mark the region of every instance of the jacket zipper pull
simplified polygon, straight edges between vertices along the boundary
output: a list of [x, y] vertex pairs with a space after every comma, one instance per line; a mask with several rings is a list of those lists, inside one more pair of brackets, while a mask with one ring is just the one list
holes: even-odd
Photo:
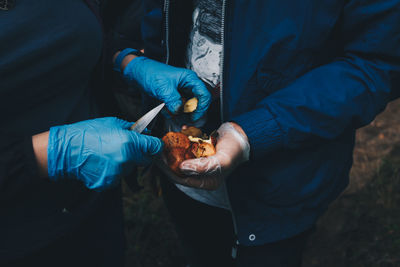
[[233, 259], [236, 259], [237, 255], [238, 248], [239, 244], [239, 240], [236, 238], [235, 237], [235, 241], [232, 247], [232, 253], [231, 255]]

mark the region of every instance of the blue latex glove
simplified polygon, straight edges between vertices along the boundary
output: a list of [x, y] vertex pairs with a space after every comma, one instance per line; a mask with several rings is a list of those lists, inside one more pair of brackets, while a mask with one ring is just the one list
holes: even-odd
[[[191, 118], [193, 121], [197, 121], [203, 116], [204, 116], [211, 102], [211, 95], [204, 84], [193, 71], [186, 69], [173, 67], [141, 56], [133, 59], [125, 68], [123, 72], [124, 78], [131, 82], [136, 82], [149, 95], [165, 103], [169, 111], [175, 114], [177, 113], [182, 105], [182, 97], [178, 91], [180, 91], [190, 97], [195, 96], [198, 100], [198, 105], [196, 110], [192, 113]], [[116, 62], [120, 62], [120, 60], [116, 60]]]
[[77, 179], [83, 182], [87, 188], [100, 191], [113, 186], [119, 183], [121, 177], [130, 173], [133, 169], [135, 165], [141, 165], [148, 164], [153, 156], [160, 152], [162, 148], [162, 143], [160, 139], [150, 136], [142, 135], [129, 130], [132, 123], [113, 117], [108, 117], [84, 121], [73, 124], [54, 127], [50, 129], [48, 144], [48, 175], [51, 180], [56, 180], [64, 178], [70, 178]]

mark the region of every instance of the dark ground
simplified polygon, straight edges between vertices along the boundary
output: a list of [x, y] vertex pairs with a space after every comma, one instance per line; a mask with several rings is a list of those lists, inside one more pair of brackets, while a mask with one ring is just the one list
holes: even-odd
[[[303, 267], [321, 266], [328, 267], [335, 267], [400, 266], [400, 105], [400, 100], [390, 104], [386, 110], [374, 122], [358, 131], [356, 147], [354, 151], [354, 165], [351, 172], [351, 181], [346, 191], [331, 206], [326, 215], [319, 220], [317, 232], [312, 236], [305, 254]], [[145, 189], [138, 193], [133, 193], [124, 186], [124, 198], [126, 222], [126, 233], [128, 244], [127, 262], [126, 266], [145, 267], [182, 267], [182, 250], [177, 241], [177, 237], [157, 188], [157, 181], [144, 176]]]

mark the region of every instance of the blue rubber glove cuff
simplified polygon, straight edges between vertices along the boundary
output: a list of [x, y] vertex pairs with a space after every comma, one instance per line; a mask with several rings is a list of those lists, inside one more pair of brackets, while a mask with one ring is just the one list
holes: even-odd
[[126, 48], [120, 52], [115, 60], [113, 67], [113, 70], [116, 71], [120, 73], [122, 73], [121, 66], [123, 59], [128, 55], [130, 54], [139, 55], [137, 54], [141, 55], [141, 52], [135, 49], [130, 48]]
[[66, 155], [64, 154], [57, 155], [57, 151], [62, 151], [61, 143], [59, 142], [58, 142], [60, 131], [64, 130], [62, 126], [57, 126], [55, 127], [51, 127], [49, 132], [48, 147], [48, 176], [50, 180], [56, 180], [60, 178], [60, 177], [64, 177], [66, 174], [64, 170], [61, 166], [63, 166], [64, 165], [60, 162], [64, 162], [66, 159], [65, 160]]

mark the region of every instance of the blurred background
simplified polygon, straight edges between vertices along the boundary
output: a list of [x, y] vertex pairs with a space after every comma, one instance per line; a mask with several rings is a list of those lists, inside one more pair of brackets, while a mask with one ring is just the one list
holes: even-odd
[[[360, 266], [400, 266], [400, 113], [400, 100], [389, 104], [385, 111], [381, 114], [369, 125], [358, 130], [354, 155], [354, 163], [350, 177], [350, 183], [346, 191], [331, 206], [325, 216], [320, 219], [316, 233], [312, 237], [305, 252], [303, 267], [320, 266], [328, 267], [347, 266], [355, 267]], [[177, 267], [184, 266], [183, 255], [176, 233], [162, 199], [162, 193], [158, 185], [159, 181], [156, 171], [151, 174], [143, 172], [139, 176], [139, 183], [144, 187], [141, 191], [133, 193], [126, 184], [123, 185], [124, 197], [125, 228], [128, 248], [127, 253], [126, 266], [147, 267]], [[132, 109], [135, 103], [134, 99], [123, 98], [119, 100]]]

